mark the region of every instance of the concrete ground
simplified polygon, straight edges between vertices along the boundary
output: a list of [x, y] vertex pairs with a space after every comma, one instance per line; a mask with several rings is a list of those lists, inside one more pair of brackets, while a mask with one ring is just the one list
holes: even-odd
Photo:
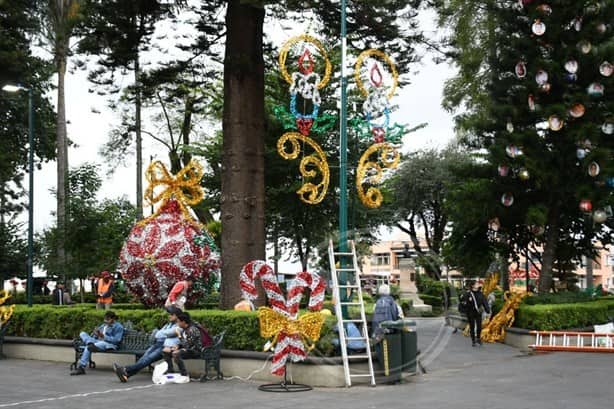
[[0, 408], [126, 409], [165, 408], [330, 408], [398, 408], [412, 407], [430, 409], [450, 407], [461, 409], [524, 409], [580, 409], [612, 407], [614, 400], [614, 354], [555, 353], [531, 356], [519, 353], [516, 349], [500, 344], [487, 345], [474, 349], [468, 339], [444, 326], [442, 319], [420, 319], [418, 323], [419, 346], [426, 373], [413, 377], [406, 383], [395, 385], [380, 385], [376, 387], [322, 388], [300, 393], [266, 393], [258, 390], [259, 383], [234, 379], [204, 383], [153, 385], [149, 372], [142, 372], [123, 385], [109, 370], [89, 370], [86, 376], [70, 377], [66, 364], [48, 362], [11, 359], [0, 361]]

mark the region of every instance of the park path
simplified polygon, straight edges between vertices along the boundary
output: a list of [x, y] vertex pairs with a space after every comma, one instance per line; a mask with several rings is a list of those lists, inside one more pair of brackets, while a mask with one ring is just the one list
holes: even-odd
[[93, 409], [208, 408], [316, 408], [320, 409], [395, 408], [515, 409], [531, 409], [600, 408], [611, 407], [614, 400], [614, 390], [611, 386], [614, 369], [614, 354], [588, 354], [558, 353], [530, 356], [506, 345], [494, 344], [473, 349], [469, 340], [459, 333], [453, 335], [451, 329], [443, 326], [441, 319], [419, 319], [417, 325], [419, 336], [419, 346], [427, 372], [399, 385], [380, 385], [376, 387], [332, 388], [318, 388], [310, 392], [285, 394], [261, 392], [257, 388], [259, 383], [230, 380], [178, 385], [152, 385], [149, 374], [145, 373], [132, 377], [129, 383], [121, 384], [110, 371], [92, 370], [86, 376], [68, 377], [67, 365], [51, 362], [9, 359], [0, 361], [0, 408], [56, 409]]

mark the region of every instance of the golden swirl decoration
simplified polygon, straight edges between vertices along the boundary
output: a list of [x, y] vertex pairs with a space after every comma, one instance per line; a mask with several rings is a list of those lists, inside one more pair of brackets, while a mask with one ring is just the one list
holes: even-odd
[[[392, 169], [396, 168], [400, 160], [400, 154], [393, 146], [387, 143], [379, 143], [370, 146], [363, 154], [359, 161], [356, 178], [356, 186], [360, 200], [366, 207], [373, 208], [378, 208], [381, 204], [383, 200], [383, 196], [380, 190], [374, 187], [369, 187], [365, 193], [363, 189], [363, 184], [366, 183], [375, 185], [381, 182], [383, 175], [383, 170], [387, 168]], [[370, 156], [381, 150], [381, 153], [376, 161], [369, 161]], [[381, 166], [378, 162], [382, 162]]]
[[498, 272], [494, 272], [486, 278], [483, 285], [483, 293], [484, 297], [486, 297], [493, 291], [498, 288], [498, 285], [500, 276]]
[[[319, 172], [322, 176], [322, 181], [316, 185], [316, 184], [309, 182], [303, 184], [297, 193], [302, 201], [309, 204], [318, 204], [323, 200], [327, 192], [330, 178], [330, 172], [325, 153], [321, 148], [318, 143], [309, 137], [297, 132], [288, 132], [281, 136], [277, 143], [277, 149], [280, 156], [287, 160], [293, 160], [297, 158], [301, 152], [299, 141], [306, 143], [315, 151], [315, 154], [305, 156], [301, 159], [299, 167], [301, 175], [306, 178], [314, 178]], [[285, 146], [288, 141], [290, 144], [291, 150], [287, 153]]]
[[[186, 205], [195, 205], [201, 202], [204, 196], [203, 188], [200, 185], [200, 181], [203, 175], [203, 168], [196, 160], [192, 160], [174, 176], [168, 171], [164, 164], [159, 161], [155, 161], [150, 164], [146, 171], [146, 178], [149, 183], [144, 195], [145, 201], [152, 206], [162, 200], [162, 202], [155, 213], [139, 222], [142, 226], [152, 219], [158, 216], [160, 210], [168, 200], [172, 198], [176, 199], [180, 207], [183, 214], [187, 220], [193, 220], [193, 218], [187, 210]], [[163, 188], [161, 192], [157, 194], [154, 192], [159, 188]]]
[[319, 340], [322, 326], [325, 318], [320, 312], [309, 312], [294, 320], [283, 314], [277, 312], [268, 307], [260, 307], [258, 313], [260, 328], [260, 333], [263, 338], [273, 338], [268, 349], [273, 348], [277, 342], [281, 334], [288, 335], [299, 335], [303, 341], [303, 343], [309, 351], [315, 347], [315, 343]]
[[355, 75], [355, 81], [359, 90], [364, 97], [368, 97], [368, 92], [363, 83], [361, 76], [361, 68], [366, 58], [373, 57], [378, 57], [390, 67], [392, 78], [392, 84], [391, 89], [387, 95], [388, 99], [392, 98], [398, 84], [398, 75], [395, 64], [391, 60], [388, 55], [381, 51], [376, 49], [369, 49], [362, 52], [359, 56], [355, 64], [354, 77]]
[[291, 47], [297, 43], [304, 42], [313, 44], [318, 50], [325, 63], [325, 70], [324, 75], [319, 83], [316, 85], [317, 89], [322, 89], [329, 81], [331, 77], [332, 67], [325, 49], [321, 42], [314, 37], [305, 34], [293, 37], [284, 43], [280, 52], [279, 59], [279, 64], [282, 75], [286, 82], [292, 85], [293, 81], [291, 76], [288, 72], [286, 66], [286, 60]]
[[525, 292], [518, 292], [512, 293], [508, 291], [504, 293], [504, 298], [505, 302], [501, 310], [485, 325], [483, 327], [481, 335], [481, 340], [485, 342], [503, 342], [506, 328], [511, 327], [515, 319], [515, 313], [522, 301], [528, 294]]
[[[14, 304], [9, 306], [0, 306], [0, 329], [8, 322], [12, 315], [16, 306]], [[3, 303], [11, 297], [9, 291], [5, 290], [0, 290], [0, 305], [5, 304]]]

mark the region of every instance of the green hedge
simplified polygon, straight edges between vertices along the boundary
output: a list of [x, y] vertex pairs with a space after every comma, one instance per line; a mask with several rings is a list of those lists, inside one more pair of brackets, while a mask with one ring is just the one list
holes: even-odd
[[443, 305], [443, 297], [439, 296], [435, 296], [426, 294], [418, 294], [421, 300], [422, 299], [425, 304], [430, 305], [434, 307], [442, 307]]
[[593, 299], [592, 295], [585, 292], [578, 292], [562, 291], [564, 292], [554, 293], [538, 294], [538, 295], [527, 297], [523, 300], [523, 304], [529, 305], [546, 304], [566, 304], [591, 301]]
[[604, 299], [583, 303], [557, 304], [544, 304], [530, 305], [522, 304], [517, 311], [514, 326], [527, 329], [540, 330], [553, 330], [585, 328], [593, 325], [606, 323], [610, 317], [614, 316], [614, 300], [610, 299]]
[[[93, 309], [91, 305], [82, 304], [71, 307], [36, 305], [30, 308], [18, 305], [10, 321], [7, 335], [25, 336], [37, 338], [68, 339], [73, 339], [82, 331], [89, 332], [102, 323], [105, 311]], [[228, 311], [216, 310], [189, 310], [193, 319], [203, 324], [214, 334], [226, 330], [225, 341], [225, 348], [237, 350], [262, 351], [265, 340], [260, 337], [257, 312]], [[120, 322], [131, 321], [135, 329], [149, 332], [164, 325], [168, 318], [168, 314], [163, 309], [154, 309], [146, 310], [142, 309], [113, 309], [118, 314]], [[336, 324], [335, 317], [327, 317], [321, 336], [313, 353], [316, 356], [332, 356], [334, 349], [332, 340], [336, 335], [333, 330]]]

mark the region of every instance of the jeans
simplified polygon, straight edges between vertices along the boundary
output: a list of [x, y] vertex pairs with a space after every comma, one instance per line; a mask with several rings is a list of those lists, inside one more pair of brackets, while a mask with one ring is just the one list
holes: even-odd
[[162, 359], [162, 355], [163, 345], [164, 340], [156, 340], [156, 342], [147, 349], [143, 355], [135, 364], [124, 367], [129, 377], [137, 373], [142, 369], [161, 359]]
[[168, 373], [174, 372], [173, 367], [173, 361], [176, 363], [180, 373], [183, 377], [188, 375], [188, 373], [184, 363], [183, 359], [188, 359], [199, 358], [201, 354], [196, 351], [181, 349], [170, 352], [163, 352], [164, 358], [168, 365]]
[[93, 344], [98, 350], [105, 351], [103, 350], [117, 349], [117, 345], [95, 338], [84, 332], [80, 332], [80, 339], [84, 342], [85, 346], [83, 353], [80, 358], [78, 366], [83, 368], [87, 366], [90, 360], [91, 355], [90, 344]]

